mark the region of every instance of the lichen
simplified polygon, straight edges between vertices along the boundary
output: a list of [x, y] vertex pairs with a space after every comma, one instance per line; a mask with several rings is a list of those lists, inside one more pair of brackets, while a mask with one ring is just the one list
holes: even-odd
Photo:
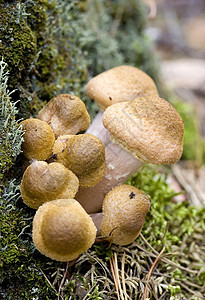
[[8, 80], [9, 78], [7, 69], [7, 65], [2, 58], [0, 62], [0, 133], [1, 131], [0, 139], [0, 191], [5, 181], [5, 179], [3, 183], [3, 178], [5, 174], [11, 167], [14, 163], [17, 157], [21, 151], [21, 144], [23, 140], [23, 133], [22, 129], [18, 125], [18, 121], [16, 118], [18, 111], [16, 107], [16, 103], [11, 102], [11, 96], [13, 91], [9, 92], [8, 87]]

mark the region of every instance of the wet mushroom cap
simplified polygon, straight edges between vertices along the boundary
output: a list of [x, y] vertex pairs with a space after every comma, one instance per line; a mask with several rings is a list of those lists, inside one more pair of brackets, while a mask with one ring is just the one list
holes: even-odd
[[174, 164], [180, 159], [183, 149], [183, 141], [184, 127], [183, 122], [180, 116], [173, 106], [171, 105], [165, 100], [156, 96], [140, 97], [128, 102], [123, 102], [115, 104], [107, 108], [103, 115], [103, 123], [105, 127], [110, 133], [113, 141], [118, 143], [135, 156], [145, 162], [149, 162], [155, 164]]
[[61, 164], [56, 162], [49, 164], [43, 161], [35, 161], [28, 167], [24, 173], [21, 183], [21, 195], [23, 200], [26, 205], [32, 208], [36, 209], [44, 203], [52, 200], [68, 198], [74, 198], [78, 190], [79, 185], [79, 181], [76, 175], [71, 171]]
[[96, 234], [96, 228], [91, 218], [77, 201], [73, 199], [60, 199], [44, 203], [37, 211], [34, 217], [33, 224], [33, 241], [36, 247], [41, 253], [50, 258], [59, 261], [69, 261], [74, 259], [91, 247], [95, 240]]
[[134, 186], [126, 185], [119, 185], [109, 192], [106, 196], [104, 200], [102, 209], [103, 217], [101, 225], [101, 236], [109, 236], [111, 233], [111, 242], [120, 245], [127, 245], [131, 243], [136, 239], [140, 232], [144, 223], [146, 215], [150, 207], [150, 203], [148, 197], [141, 191]]
[[104, 72], [91, 79], [88, 83], [86, 87], [86, 92], [87, 96], [96, 101], [102, 109], [119, 102], [129, 101], [134, 99], [137, 97], [147, 95], [154, 95], [158, 96], [158, 92], [155, 84], [153, 80], [146, 73], [135, 67], [124, 65], [110, 69]]
[[56, 138], [61, 135], [70, 134], [77, 134], [78, 132], [86, 130], [90, 124], [90, 118], [85, 106], [85, 105], [81, 99], [73, 95], [67, 94], [62, 94], [53, 98], [48, 102], [44, 108], [40, 110], [37, 117], [41, 120], [47, 122], [52, 128], [54, 132]]
[[52, 129], [50, 125], [49, 125], [45, 122], [37, 119], [31, 118], [32, 119], [27, 119], [21, 122], [20, 124], [25, 132], [23, 136], [24, 140], [22, 144], [22, 150], [25, 157], [30, 160], [34, 159], [39, 160], [45, 160], [49, 158], [51, 156], [52, 152], [53, 145], [55, 141], [55, 137]]
[[76, 174], [79, 180], [80, 186], [85, 187], [90, 187], [95, 185], [101, 179], [104, 174], [106, 165], [105, 158], [105, 149], [103, 144], [98, 138], [91, 134], [80, 134], [78, 135], [64, 135], [59, 137], [56, 141], [53, 148], [53, 153], [56, 157], [56, 161], [62, 164]]

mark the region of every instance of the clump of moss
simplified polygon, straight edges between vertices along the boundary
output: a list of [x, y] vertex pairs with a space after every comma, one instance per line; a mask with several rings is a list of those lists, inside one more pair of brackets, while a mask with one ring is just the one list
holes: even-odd
[[45, 0], [25, 0], [21, 1], [16, 0], [11, 2], [4, 2], [0, 4], [0, 12], [2, 16], [0, 26], [0, 51], [8, 65], [11, 76], [9, 83], [11, 89], [17, 89], [13, 97], [20, 99], [20, 115], [24, 118], [35, 115], [45, 102], [41, 100], [47, 101], [59, 93], [74, 93], [85, 101], [91, 116], [95, 114], [97, 108], [95, 104], [84, 96], [84, 87], [89, 77], [120, 64], [126, 63], [140, 67], [157, 79], [157, 68], [151, 55], [151, 42], [145, 35], [143, 31], [146, 21], [146, 10], [143, 1], [122, 0], [121, 2], [88, 0], [83, 1], [73, 0], [69, 2], [58, 0], [51, 1]]

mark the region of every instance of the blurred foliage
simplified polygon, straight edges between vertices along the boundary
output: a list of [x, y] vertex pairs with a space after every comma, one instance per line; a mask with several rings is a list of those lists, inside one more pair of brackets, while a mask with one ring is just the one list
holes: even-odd
[[184, 160], [190, 160], [194, 162], [195, 166], [196, 167], [200, 167], [204, 162], [205, 164], [205, 141], [202, 135], [201, 129], [200, 127], [200, 123], [197, 116], [197, 112], [195, 109], [194, 105], [191, 103], [184, 102], [180, 100], [175, 97], [171, 96], [170, 101], [179, 113], [182, 118], [184, 122], [184, 146], [182, 158]]

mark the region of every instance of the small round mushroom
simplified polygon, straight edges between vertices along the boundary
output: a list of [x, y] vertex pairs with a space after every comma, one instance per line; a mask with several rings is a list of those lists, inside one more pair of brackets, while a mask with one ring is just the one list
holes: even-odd
[[93, 135], [89, 134], [81, 134], [77, 135], [63, 135], [58, 138], [55, 143], [53, 149], [53, 157], [55, 157], [57, 162], [62, 163], [66, 167], [72, 171], [78, 177], [80, 186], [85, 187], [89, 187], [93, 186], [98, 183], [103, 176], [105, 171], [106, 166], [105, 159], [105, 149], [103, 144], [98, 138]]
[[37, 117], [41, 120], [47, 122], [52, 128], [54, 132], [56, 138], [61, 135], [65, 135], [69, 134], [74, 135], [80, 132], [85, 130], [89, 127], [90, 123], [90, 117], [86, 109], [85, 105], [80, 98], [73, 95], [67, 94], [62, 94], [53, 98], [47, 103], [45, 107], [40, 110]]
[[50, 125], [49, 126], [46, 122], [33, 118], [29, 119], [27, 119], [21, 122], [20, 124], [25, 132], [23, 136], [24, 140], [22, 144], [22, 150], [25, 157], [29, 160], [45, 160], [49, 158], [51, 156], [52, 152], [53, 145], [55, 141], [55, 137], [52, 129]]
[[145, 163], [160, 164], [174, 164], [180, 159], [183, 149], [183, 131], [184, 133], [183, 121], [175, 109], [165, 100], [156, 96], [139, 97], [129, 102], [120, 102], [108, 107], [103, 116], [103, 123], [105, 128], [98, 134], [102, 134], [105, 143], [106, 159], [106, 170], [105, 174], [99, 183], [92, 188], [86, 189], [80, 189], [76, 196], [76, 200], [78, 200], [88, 213], [92, 213], [100, 211], [104, 197], [114, 186], [122, 184]]
[[54, 260], [61, 261], [69, 261], [76, 258], [91, 247], [95, 240], [96, 234], [96, 228], [90, 216], [85, 211], [79, 203], [73, 199], [58, 199], [43, 204], [37, 211], [34, 217], [33, 224], [33, 241], [37, 249], [46, 256]]
[[79, 181], [76, 175], [71, 171], [66, 168], [66, 167], [59, 163], [55, 162], [49, 164], [43, 161], [35, 161], [28, 167], [24, 173], [21, 183], [21, 195], [23, 200], [26, 205], [32, 208], [37, 209], [41, 205], [46, 202], [62, 198], [74, 198], [78, 190], [79, 185]]
[[102, 209], [102, 213], [99, 213], [91, 215], [96, 226], [102, 237], [112, 243], [120, 245], [127, 245], [133, 242], [137, 237], [139, 235], [144, 223], [146, 215], [150, 208], [150, 203], [148, 197], [141, 191], [134, 186], [126, 185], [121, 185], [114, 188], [108, 193], [104, 199]]

